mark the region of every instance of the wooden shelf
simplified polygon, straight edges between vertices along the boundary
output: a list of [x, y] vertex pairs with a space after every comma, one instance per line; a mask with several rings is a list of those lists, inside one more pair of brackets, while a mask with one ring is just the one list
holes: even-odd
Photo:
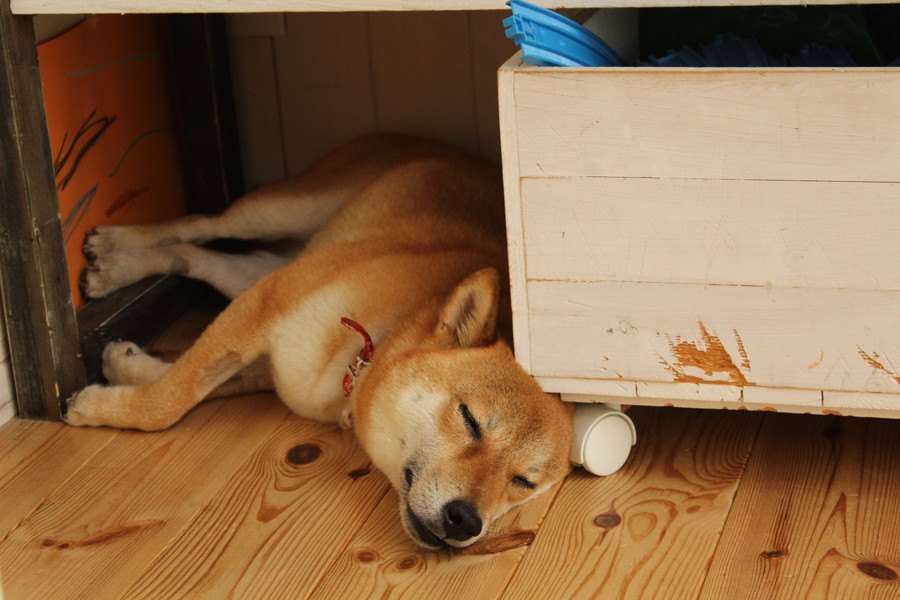
[[[140, 13], [226, 13], [380, 11], [447, 10], [471, 10], [506, 9], [505, 0], [448, 0], [438, 1], [416, 0], [184, 0], [11, 0], [12, 13], [18, 14]], [[804, 2], [792, 0], [552, 0], [538, 0], [537, 3], [548, 8], [598, 8], [672, 6], [719, 6], [844, 4], [863, 3], [852, 0], [819, 0]], [[867, 4], [890, 3], [894, 0], [866, 0]]]

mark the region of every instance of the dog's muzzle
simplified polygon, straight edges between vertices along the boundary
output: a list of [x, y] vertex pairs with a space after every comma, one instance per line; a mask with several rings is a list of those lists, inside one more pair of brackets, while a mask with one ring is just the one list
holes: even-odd
[[422, 544], [429, 547], [437, 549], [446, 546], [445, 542], [434, 534], [418, 517], [407, 504], [406, 509], [407, 516], [412, 529], [415, 535]]

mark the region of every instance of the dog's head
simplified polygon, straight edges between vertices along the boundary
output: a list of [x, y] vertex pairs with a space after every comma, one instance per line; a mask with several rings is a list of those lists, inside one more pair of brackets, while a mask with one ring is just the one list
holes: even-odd
[[354, 409], [358, 436], [374, 462], [387, 476], [399, 493], [402, 522], [413, 539], [425, 547], [468, 546], [482, 537], [493, 519], [544, 491], [563, 478], [569, 469], [568, 456], [572, 433], [571, 410], [555, 396], [545, 394], [517, 363], [508, 345], [495, 339], [499, 276], [489, 268], [465, 279], [443, 304], [434, 323], [434, 309], [418, 317], [429, 330], [422, 341], [384, 358], [367, 376]]

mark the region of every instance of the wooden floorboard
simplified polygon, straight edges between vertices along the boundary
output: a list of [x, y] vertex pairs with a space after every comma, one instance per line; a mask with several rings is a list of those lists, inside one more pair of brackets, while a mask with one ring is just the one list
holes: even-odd
[[0, 428], [0, 541], [4, 540], [15, 527], [43, 501], [68, 480], [87, 462], [116, 436], [117, 432], [109, 429], [80, 431], [57, 422], [14, 420]]
[[715, 411], [632, 409], [638, 432], [638, 445], [623, 470], [602, 480], [580, 471], [569, 477], [506, 591], [503, 598], [694, 598], [700, 589], [763, 416], [756, 414]]
[[900, 425], [899, 421], [852, 418], [816, 418], [788, 415], [769, 415], [762, 429], [715, 556], [701, 597], [709, 599], [734, 598], [786, 599], [805, 598], [900, 598]]
[[389, 485], [382, 475], [369, 469], [369, 460], [353, 438], [352, 432], [292, 417], [272, 433], [183, 532], [126, 591], [124, 598], [302, 598], [310, 591], [324, 569], [346, 545], [386, 493]]
[[576, 470], [556, 489], [504, 517], [483, 542], [463, 552], [427, 552], [415, 546], [401, 529], [396, 496], [347, 431], [293, 417], [271, 394], [206, 403], [169, 431], [153, 434], [72, 428], [55, 423], [13, 421], [0, 429], [0, 526], [6, 534], [0, 543], [0, 583], [5, 600], [72, 598], [446, 598], [678, 598], [899, 598], [900, 590], [900, 421], [652, 408], [633, 409], [640, 442], [622, 472], [600, 479]]
[[[187, 525], [260, 442], [265, 432], [287, 417], [287, 410], [270, 395], [211, 402], [201, 406], [171, 430], [162, 433], [120, 432], [86, 464], [45, 499], [0, 543], [0, 571], [7, 600], [83, 597], [106, 598], [118, 593], [146, 568], [160, 550]], [[104, 430], [68, 430], [73, 438], [87, 439]]]
[[392, 491], [388, 493], [345, 550], [328, 569], [310, 597], [323, 600], [338, 598], [457, 598], [486, 599], [499, 597], [560, 489], [556, 486], [532, 502], [514, 510], [500, 519], [483, 541], [460, 553], [453, 554], [424, 551], [413, 543], [400, 525], [398, 496]]

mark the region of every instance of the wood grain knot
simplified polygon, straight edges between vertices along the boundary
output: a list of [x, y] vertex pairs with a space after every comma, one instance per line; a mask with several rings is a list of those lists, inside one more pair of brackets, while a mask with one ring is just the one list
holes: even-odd
[[417, 566], [419, 562], [418, 556], [414, 555], [410, 555], [405, 557], [398, 561], [396, 565], [399, 570], [408, 570], [413, 568]]
[[857, 563], [857, 568], [863, 573], [873, 578], [888, 581], [892, 581], [897, 579], [897, 573], [892, 569], [879, 563], [869, 562]]
[[358, 479], [371, 473], [370, 467], [363, 467], [349, 472], [347, 475], [354, 480]]
[[789, 553], [785, 550], [772, 550], [770, 551], [765, 551], [760, 554], [761, 557], [767, 559], [774, 559], [784, 557]]
[[146, 530], [153, 530], [165, 524], [165, 521], [152, 520], [148, 520], [107, 530], [102, 530], [91, 536], [80, 539], [74, 539], [62, 542], [53, 538], [44, 538], [41, 542], [41, 546], [45, 548], [53, 547], [63, 550], [72, 547], [76, 548], [93, 546], [120, 539], [134, 534], [138, 534]]
[[596, 526], [606, 529], [611, 529], [621, 524], [622, 520], [621, 516], [617, 512], [611, 511], [598, 515], [593, 521]]
[[377, 560], [378, 556], [375, 552], [370, 549], [362, 549], [357, 551], [355, 555], [356, 560], [361, 563], [369, 563]]
[[293, 465], [304, 465], [316, 461], [321, 455], [321, 451], [320, 447], [314, 444], [301, 444], [290, 449], [287, 454], [286, 458], [287, 462]]

